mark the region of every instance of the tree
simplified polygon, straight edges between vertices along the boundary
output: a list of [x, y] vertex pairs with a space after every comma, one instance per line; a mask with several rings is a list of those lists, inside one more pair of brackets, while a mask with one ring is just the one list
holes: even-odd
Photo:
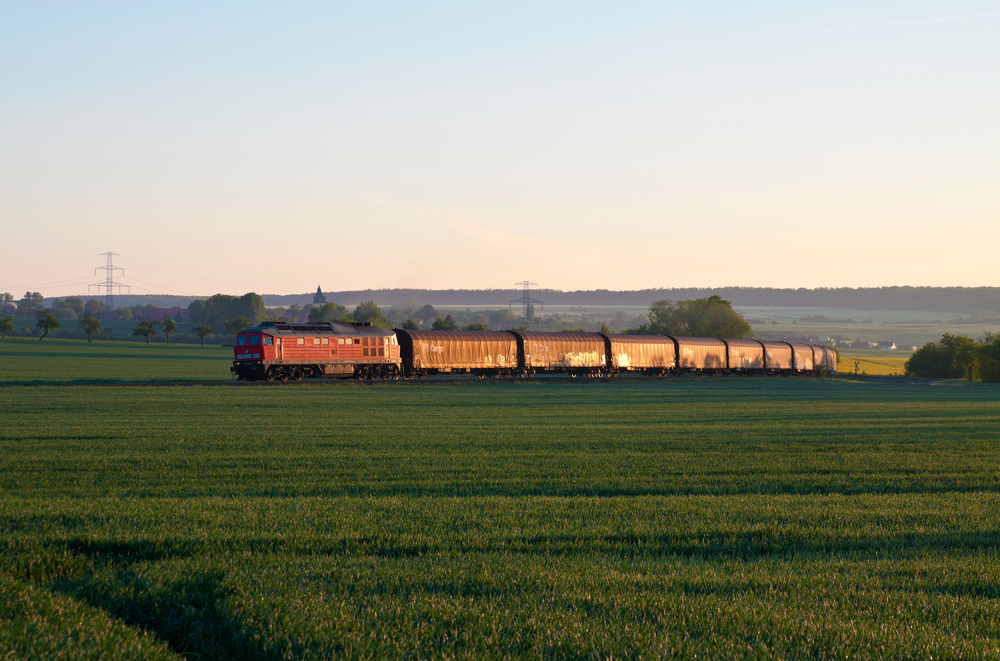
[[413, 314], [412, 318], [419, 323], [426, 323], [437, 318], [438, 318], [438, 313], [434, 307], [428, 304], [421, 307], [418, 311]]
[[43, 335], [39, 338], [39, 342], [47, 336], [51, 330], [57, 330], [61, 328], [61, 324], [54, 314], [50, 312], [40, 316], [36, 324], [36, 328], [43, 331]]
[[202, 324], [193, 327], [192, 331], [195, 335], [201, 339], [201, 345], [204, 346], [206, 337], [210, 336], [215, 334], [215, 330], [210, 326]]
[[165, 315], [162, 322], [162, 326], [165, 337], [168, 345], [169, 345], [169, 339], [171, 334], [175, 333], [178, 327], [177, 322], [172, 319], [169, 315]]
[[302, 306], [297, 304], [293, 304], [287, 308], [287, 312], [291, 320], [291, 323], [297, 323], [300, 315], [302, 311]]
[[489, 325], [494, 328], [498, 327], [502, 324], [508, 323], [512, 323], [518, 319], [514, 312], [508, 309], [500, 309], [489, 314]]
[[741, 338], [753, 338], [752, 328], [741, 315], [733, 310], [731, 303], [716, 295], [707, 298], [690, 300], [680, 300], [675, 303], [669, 299], [654, 302], [650, 307], [648, 315], [650, 323], [648, 333], [666, 335]]
[[84, 311], [84, 304], [81, 298], [77, 297], [69, 297], [65, 299], [58, 298], [53, 301], [52, 311], [59, 319], [75, 319]]
[[227, 320], [243, 317], [249, 320], [248, 327], [256, 325], [266, 318], [267, 314], [262, 298], [258, 294], [250, 292], [240, 297], [222, 294], [217, 294], [204, 301], [200, 300], [193, 301], [188, 307], [188, 322], [192, 324], [206, 324], [215, 327], [224, 327]]
[[360, 303], [355, 309], [353, 316], [354, 320], [358, 322], [372, 322], [373, 319], [377, 319], [382, 317], [381, 309], [371, 299], [371, 301]]
[[120, 308], [114, 308], [113, 319], [117, 321], [131, 321], [133, 317], [132, 309], [125, 307]]
[[104, 316], [108, 310], [104, 303], [96, 299], [91, 299], [84, 305], [84, 312], [99, 318]]
[[353, 314], [354, 321], [364, 323], [369, 323], [373, 326], [384, 328], [393, 328], [393, 323], [383, 315], [380, 308], [372, 301], [362, 303], [357, 306]]
[[974, 345], [975, 341], [968, 336], [945, 333], [939, 341], [927, 343], [913, 353], [904, 365], [905, 372], [910, 375], [931, 378], [959, 378], [966, 373], [966, 366], [955, 360], [958, 354], [964, 359], [971, 354], [970, 345]]
[[977, 358], [978, 368], [978, 375], [981, 380], [988, 383], [996, 383], [1000, 382], [1000, 334], [985, 332], [983, 338], [980, 342], [979, 353]]
[[406, 330], [415, 330], [419, 329], [419, 326], [411, 317], [402, 323], [402, 328]]
[[6, 334], [13, 332], [15, 328], [12, 315], [8, 315], [0, 318], [0, 339], [5, 339]]
[[151, 338], [158, 334], [156, 327], [158, 322], [147, 320], [143, 320], [139, 324], [132, 332], [132, 336], [137, 337], [144, 337], [147, 345], [148, 345]]
[[241, 316], [229, 320], [225, 322], [225, 326], [228, 335], [236, 335], [241, 331], [252, 326], [250, 319]]
[[457, 330], [457, 325], [449, 314], [443, 319], [437, 318], [432, 325], [432, 330]]
[[44, 296], [38, 292], [26, 292], [24, 296], [18, 302], [18, 312], [23, 316], [30, 315], [43, 308], [44, 302]]
[[0, 303], [6, 304], [11, 303], [15, 300], [12, 294], [8, 292], [4, 292], [0, 294]]
[[469, 331], [488, 331], [491, 329], [487, 325], [480, 323], [473, 323], [464, 327], [464, 330]]
[[92, 336], [99, 334], [103, 330], [101, 322], [91, 314], [88, 313], [79, 319], [78, 324], [79, 328], [87, 335], [88, 342], [92, 342]]
[[308, 322], [313, 323], [347, 322], [351, 320], [351, 316], [346, 307], [333, 302], [329, 302], [321, 305], [312, 307], [308, 315]]

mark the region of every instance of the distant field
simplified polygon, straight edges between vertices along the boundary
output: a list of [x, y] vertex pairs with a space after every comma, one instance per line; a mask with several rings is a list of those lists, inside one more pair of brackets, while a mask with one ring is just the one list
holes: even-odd
[[979, 658], [1000, 656], [1000, 561], [999, 388], [980, 385], [941, 386], [892, 380], [688, 378], [662, 381], [584, 382], [555, 381], [301, 384], [265, 387], [48, 387], [0, 389], [0, 655], [75, 658], [568, 658], [662, 656], [685, 658]]
[[180, 345], [167, 345], [160, 341], [149, 345], [131, 342], [96, 341], [90, 344], [84, 340], [47, 338], [43, 340], [20, 338], [8, 338], [0, 342], [0, 384], [42, 384], [207, 381], [231, 380], [229, 368], [232, 363], [232, 348], [218, 346]]
[[855, 372], [855, 362], [858, 362], [858, 373], [878, 376], [903, 375], [905, 371], [904, 366], [912, 352], [842, 349], [838, 362], [838, 369], [841, 375]]

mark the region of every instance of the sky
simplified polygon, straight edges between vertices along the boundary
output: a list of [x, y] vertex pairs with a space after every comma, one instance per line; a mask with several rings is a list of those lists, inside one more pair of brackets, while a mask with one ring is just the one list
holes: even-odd
[[1000, 286], [1000, 2], [848, 2], [259, 3], [255, 2], [86, 3], [0, 2], [0, 292], [40, 291], [47, 296], [86, 295], [103, 278], [104, 252], [114, 252], [133, 294], [291, 293], [374, 288], [512, 288], [525, 278], [552, 290], [682, 287]]

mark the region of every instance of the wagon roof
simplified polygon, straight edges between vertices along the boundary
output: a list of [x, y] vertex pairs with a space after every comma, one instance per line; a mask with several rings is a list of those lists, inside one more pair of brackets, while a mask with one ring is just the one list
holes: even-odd
[[698, 337], [674, 336], [669, 336], [674, 338], [679, 344], [698, 345], [721, 346], [725, 346], [725, 343], [720, 338]]
[[757, 349], [762, 349], [760, 342], [750, 339], [735, 339], [725, 338], [723, 341], [728, 345], [738, 347], [749, 347]]
[[603, 343], [603, 338], [600, 334], [583, 332], [549, 332], [527, 331], [511, 331], [526, 340], [547, 340], [551, 341], [560, 340], [589, 341]]
[[277, 322], [263, 322], [256, 327], [247, 329], [240, 332], [258, 332], [281, 336], [288, 335], [292, 336], [299, 335], [346, 335], [369, 336], [389, 336], [394, 335], [392, 331], [370, 325], [350, 323], [334, 323], [292, 324]]
[[612, 343], [631, 344], [635, 344], [639, 343], [646, 344], [673, 344], [672, 338], [661, 335], [643, 335], [621, 334], [607, 334], [606, 336]]
[[506, 340], [513, 342], [515, 339], [511, 333], [504, 331], [460, 331], [395, 329], [395, 332], [401, 336], [405, 335], [412, 339], [439, 340], [490, 341]]

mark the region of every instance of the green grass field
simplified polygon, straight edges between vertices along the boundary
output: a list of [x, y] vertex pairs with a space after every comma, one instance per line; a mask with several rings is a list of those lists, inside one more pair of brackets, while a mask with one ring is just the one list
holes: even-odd
[[565, 380], [499, 382], [337, 383], [262, 386], [47, 386], [0, 387], [0, 656], [18, 658], [652, 658], [1000, 658], [1000, 388], [869, 379], [687, 379], [578, 383]]

